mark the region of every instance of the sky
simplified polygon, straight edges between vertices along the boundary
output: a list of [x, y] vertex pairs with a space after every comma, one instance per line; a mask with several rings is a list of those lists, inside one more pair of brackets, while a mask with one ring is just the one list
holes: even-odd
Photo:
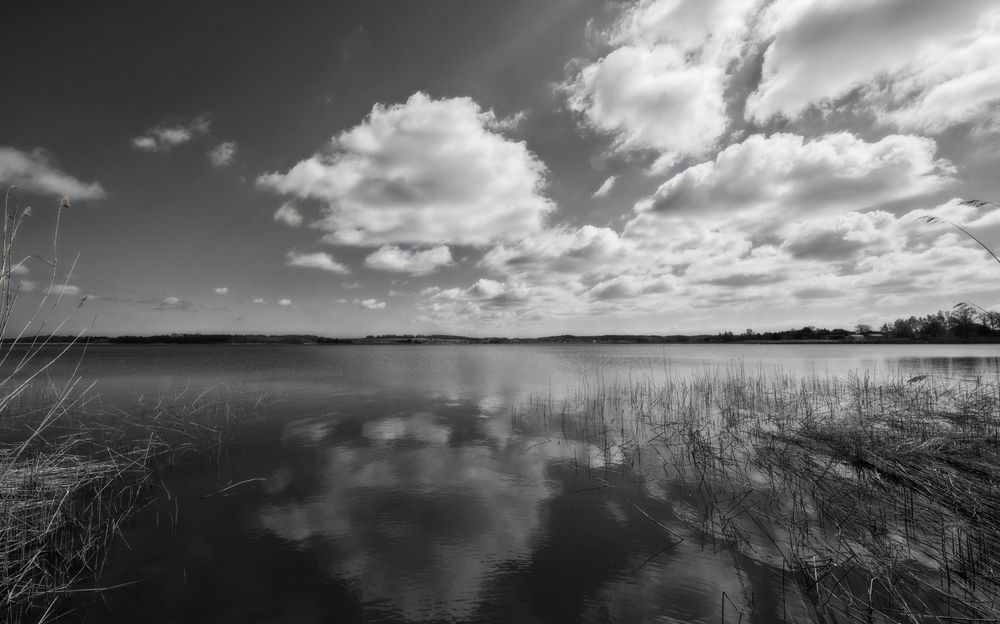
[[[446, 333], [486, 336], [622, 333], [663, 334], [853, 326], [947, 309], [964, 300], [992, 310], [1000, 303], [1000, 268], [980, 246], [947, 224], [920, 221], [929, 214], [961, 225], [991, 246], [1000, 243], [1000, 208], [962, 205], [963, 199], [1000, 200], [1000, 7], [995, 0], [647, 0], [439, 0], [132, 2], [19, 3], [6, 9], [0, 63], [0, 184], [11, 186], [9, 211], [30, 207], [15, 241], [16, 326], [42, 307], [46, 328], [106, 335], [191, 332], [319, 334], [329, 336]], [[62, 197], [71, 202], [59, 215], [55, 278], [49, 265]]]

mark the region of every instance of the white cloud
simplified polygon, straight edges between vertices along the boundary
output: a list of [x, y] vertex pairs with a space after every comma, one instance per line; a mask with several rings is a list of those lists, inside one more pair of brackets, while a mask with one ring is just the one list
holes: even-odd
[[167, 305], [174, 306], [180, 304], [181, 300], [177, 297], [173, 296], [169, 296], [164, 298], [162, 302]]
[[655, 150], [661, 153], [657, 169], [667, 168], [683, 156], [705, 153], [720, 139], [728, 123], [723, 95], [723, 72], [715, 67], [693, 66], [686, 63], [684, 52], [666, 44], [651, 49], [629, 46], [618, 48], [602, 59], [584, 68], [568, 85], [570, 109], [583, 113], [586, 122], [595, 129], [615, 135], [615, 149], [620, 151]]
[[131, 142], [134, 147], [143, 151], [158, 152], [167, 152], [175, 147], [189, 142], [194, 138], [209, 132], [211, 124], [210, 117], [206, 115], [201, 115], [188, 121], [180, 120], [166, 121], [149, 129], [142, 135], [133, 138]]
[[286, 298], [282, 298], [277, 301], [277, 304], [281, 306], [287, 307], [292, 305], [292, 301], [291, 300]]
[[892, 245], [891, 238], [896, 219], [891, 213], [880, 211], [871, 211], [866, 213], [853, 212], [799, 223], [795, 228], [790, 228], [785, 235], [782, 245], [783, 250], [789, 252], [793, 258], [834, 261], [846, 261], [859, 258], [863, 255], [876, 255], [889, 249]]
[[732, 64], [740, 57], [742, 48], [749, 35], [750, 16], [757, 0], [644, 0], [625, 13], [606, 40], [616, 47], [604, 57], [583, 67], [564, 85], [570, 108], [582, 114], [586, 123], [595, 129], [614, 135], [614, 149], [621, 151], [654, 150], [660, 155], [653, 169], [664, 169], [683, 157], [704, 154], [720, 140], [728, 125], [725, 96]]
[[491, 130], [498, 130], [505, 131], [517, 129], [524, 121], [527, 117], [526, 111], [519, 111], [505, 118], [499, 118], [493, 117], [486, 120], [486, 127]]
[[[518, 283], [513, 280], [505, 282], [482, 278], [467, 288], [453, 288], [442, 290], [438, 288], [426, 289], [420, 293], [424, 300], [417, 305], [421, 313], [419, 320], [446, 327], [481, 330], [485, 327], [503, 328], [514, 325], [519, 321], [530, 321], [540, 318], [550, 318], [562, 316], [586, 316], [585, 301], [579, 296], [583, 293], [572, 291], [570, 283], [553, 286]], [[565, 315], [568, 309], [575, 310], [571, 315]]]
[[931, 139], [905, 135], [892, 135], [872, 144], [847, 133], [837, 133], [807, 141], [797, 135], [779, 134], [768, 137], [755, 135], [720, 152], [714, 160], [691, 167], [668, 180], [649, 198], [636, 205], [639, 212], [656, 212], [666, 216], [714, 216], [736, 222], [750, 231], [772, 227], [776, 223], [786, 223], [804, 215], [814, 216], [877, 207], [885, 203], [926, 194], [939, 190], [953, 181], [954, 168], [947, 161], [935, 159], [935, 143]]
[[965, 43], [949, 48], [942, 46], [931, 47], [915, 60], [908, 71], [895, 77], [891, 93], [887, 90], [874, 93], [872, 99], [881, 120], [908, 130], [936, 133], [958, 124], [968, 122], [976, 123], [981, 129], [996, 130], [998, 126], [996, 112], [1000, 104], [1000, 73], [997, 60], [1000, 56], [1000, 14], [997, 14], [991, 24], [968, 37]]
[[159, 145], [157, 139], [151, 136], [141, 136], [132, 138], [131, 142], [134, 148], [144, 151], [158, 151]]
[[671, 274], [652, 276], [623, 275], [598, 283], [587, 292], [588, 296], [598, 299], [632, 298], [647, 294], [661, 294], [668, 293], [675, 289], [676, 278]]
[[[894, 134], [872, 143], [845, 132], [808, 139], [795, 135], [753, 136], [722, 151], [714, 160], [690, 167], [667, 180], [652, 197], [639, 202], [632, 217], [620, 231], [609, 227], [553, 227], [511, 243], [496, 243], [479, 263], [490, 274], [463, 288], [428, 288], [419, 294], [419, 319], [440, 326], [518, 328], [546, 323], [554, 329], [566, 323], [602, 323], [611, 331], [617, 319], [691, 316], [687, 330], [705, 330], [705, 312], [724, 314], [736, 308], [770, 316], [835, 299], [840, 309], [898, 300], [887, 296], [926, 298], [961, 292], [971, 281], [986, 284], [989, 267], [972, 243], [955, 233], [917, 223], [919, 211], [899, 217], [883, 208], [898, 209], [906, 199], [916, 206], [954, 181], [955, 168], [937, 157], [933, 139]], [[952, 202], [935, 209], [934, 214], [979, 228], [1000, 225], [1000, 213]]]
[[961, 0], [945, 3], [934, 0], [862, 0], [854, 2], [830, 2], [826, 0], [776, 0], [762, 15], [757, 36], [766, 49], [761, 83], [746, 103], [748, 116], [759, 121], [777, 115], [795, 118], [810, 106], [830, 107], [853, 92], [859, 92], [882, 118], [907, 130], [938, 131], [956, 123], [986, 119], [1000, 99], [1000, 78], [995, 66], [1000, 43], [1000, 10], [994, 0]]
[[294, 204], [288, 203], [284, 203], [274, 214], [274, 220], [285, 224], [294, 227], [301, 225], [303, 221], [303, 216]]
[[606, 178], [597, 190], [593, 193], [592, 197], [597, 198], [603, 198], [608, 195], [614, 186], [618, 176], [611, 176]]
[[[802, 214], [788, 227], [771, 230], [766, 242], [724, 219], [704, 221], [690, 215], [670, 217], [653, 213], [639, 214], [640, 225], [632, 224], [620, 235], [610, 230], [539, 235], [540, 241], [524, 241], [515, 248], [497, 248], [483, 263], [497, 278], [480, 278], [467, 288], [426, 288], [419, 294], [420, 319], [443, 327], [490, 327], [522, 329], [544, 323], [553, 328], [597, 319], [612, 331], [618, 319], [636, 317], [690, 316], [685, 331], [713, 329], [719, 322], [711, 317], [735, 309], [780, 320], [782, 311], [804, 310], [803, 306], [829, 306], [830, 301], [847, 314], [879, 303], [909, 315], [915, 307], [938, 305], [941, 297], [960, 297], [972, 287], [997, 292], [993, 260], [976, 244], [947, 225], [924, 224], [917, 218], [931, 213], [978, 230], [1000, 224], [1000, 209], [961, 205], [955, 200], [932, 209], [919, 209], [900, 216], [881, 210], [855, 211], [816, 215]], [[583, 248], [600, 261], [576, 261]], [[584, 240], [601, 241], [595, 245], [579, 245]]]
[[622, 240], [618, 233], [610, 228], [600, 228], [589, 225], [573, 230], [563, 227], [546, 230], [512, 245], [498, 244], [483, 257], [482, 265], [494, 271], [509, 275], [515, 275], [532, 282], [563, 281], [567, 275], [612, 274], [626, 270], [634, 259], [629, 252], [629, 242]]
[[65, 284], [52, 284], [47, 290], [47, 294], [53, 296], [72, 296], [79, 295], [81, 291], [78, 286]]
[[258, 297], [252, 300], [252, 303], [257, 304], [265, 304], [267, 303], [266, 299]]
[[220, 295], [225, 295], [229, 293], [229, 288], [227, 287], [215, 287], [214, 289], [214, 293]]
[[353, 300], [354, 305], [370, 310], [381, 310], [386, 308], [386, 301], [379, 301], [373, 298], [361, 300], [357, 299]]
[[393, 245], [384, 245], [367, 257], [364, 265], [376, 270], [399, 273], [408, 273], [414, 275], [425, 275], [433, 272], [442, 267], [452, 264], [452, 256], [449, 248], [444, 245], [421, 251], [407, 251]]
[[349, 269], [344, 265], [333, 258], [330, 254], [325, 252], [307, 253], [298, 253], [290, 250], [286, 257], [286, 266], [313, 268], [335, 273], [344, 274], [350, 273]]
[[609, 41], [620, 45], [627, 44], [652, 46], [661, 43], [669, 43], [696, 56], [704, 57], [713, 61], [727, 61], [737, 57], [739, 53], [739, 47], [747, 36], [749, 17], [762, 3], [758, 0], [640, 0], [624, 13], [609, 34]]
[[9, 147], [0, 146], [0, 180], [6, 185], [14, 185], [28, 192], [52, 196], [66, 196], [72, 199], [104, 199], [107, 195], [101, 185], [96, 182], [86, 183], [61, 171], [46, 151], [41, 149], [36, 149], [28, 153]]
[[233, 141], [223, 141], [207, 152], [207, 156], [212, 165], [216, 167], [225, 167], [231, 165], [235, 160], [237, 149], [237, 144]]
[[286, 195], [322, 201], [324, 217], [314, 225], [328, 232], [327, 239], [332, 243], [355, 245], [412, 244], [417, 245], [460, 244], [483, 246], [495, 240], [515, 240], [540, 229], [553, 204], [541, 194], [546, 167], [520, 142], [511, 141], [490, 129], [497, 117], [468, 98], [435, 100], [422, 93], [415, 93], [403, 104], [389, 106], [375, 105], [366, 121], [334, 137], [323, 151], [300, 162], [285, 174], [269, 173], [258, 177], [257, 184]]

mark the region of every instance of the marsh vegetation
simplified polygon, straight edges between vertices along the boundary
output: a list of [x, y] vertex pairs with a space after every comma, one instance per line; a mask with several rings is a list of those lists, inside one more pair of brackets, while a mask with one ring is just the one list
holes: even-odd
[[741, 570], [749, 562], [766, 567], [780, 589], [784, 621], [857, 622], [1000, 621], [1000, 387], [996, 379], [969, 377], [954, 379], [921, 375], [881, 380], [870, 375], [818, 378], [732, 366], [709, 368], [692, 375], [668, 375], [665, 383], [632, 379], [622, 382], [584, 381], [578, 393], [563, 402], [535, 401], [529, 411], [559, 427], [566, 435], [592, 440], [606, 454], [606, 465], [623, 465], [659, 492], [671, 492], [667, 515], [650, 519], [679, 540], [694, 540], [722, 557], [732, 556], [742, 583], [742, 596], [720, 596], [738, 621], [762, 621], [754, 606], [757, 588]]

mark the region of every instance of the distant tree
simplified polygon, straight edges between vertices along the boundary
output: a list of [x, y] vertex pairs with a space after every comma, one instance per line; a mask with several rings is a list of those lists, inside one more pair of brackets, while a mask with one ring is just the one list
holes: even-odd
[[976, 310], [972, 305], [965, 303], [960, 303], [955, 308], [947, 317], [949, 331], [952, 336], [963, 338], [973, 337], [979, 335], [979, 327], [976, 321]]
[[913, 339], [917, 338], [920, 325], [919, 320], [912, 316], [907, 319], [896, 319], [892, 324], [887, 333], [894, 338], [909, 339]]
[[1000, 331], [1000, 312], [986, 310], [982, 310], [981, 315], [981, 321], [984, 326], [992, 332]]
[[856, 325], [856, 333], [864, 335], [868, 335], [872, 333], [872, 328], [870, 324], [860, 323]]
[[930, 339], [947, 337], [948, 333], [947, 323], [943, 313], [939, 312], [936, 314], [927, 316], [919, 320], [918, 338], [923, 339]]

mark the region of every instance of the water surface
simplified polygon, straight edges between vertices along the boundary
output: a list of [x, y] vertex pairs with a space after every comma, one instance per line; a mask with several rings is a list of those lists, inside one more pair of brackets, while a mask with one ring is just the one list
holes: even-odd
[[[105, 564], [100, 585], [126, 587], [80, 598], [68, 621], [129, 622], [607, 622], [737, 622], [739, 616], [722, 595], [741, 605], [748, 583], [763, 621], [791, 620], [780, 578], [771, 564], [720, 552], [697, 531], [682, 488], [608, 450], [596, 428], [559, 419], [563, 399], [586, 387], [687, 375], [706, 368], [763, 370], [822, 376], [931, 374], [955, 378], [999, 374], [995, 345], [784, 345], [124, 346], [102, 345], [90, 348], [80, 362], [79, 374], [100, 381], [92, 392], [101, 403], [125, 406], [157, 396], [183, 403], [208, 390], [203, 398], [268, 395], [267, 407], [238, 426], [222, 448], [183, 458], [164, 474], [165, 489], [127, 528]], [[55, 380], [77, 361], [68, 357], [51, 368]], [[682, 542], [659, 525], [669, 525], [687, 538]]]

